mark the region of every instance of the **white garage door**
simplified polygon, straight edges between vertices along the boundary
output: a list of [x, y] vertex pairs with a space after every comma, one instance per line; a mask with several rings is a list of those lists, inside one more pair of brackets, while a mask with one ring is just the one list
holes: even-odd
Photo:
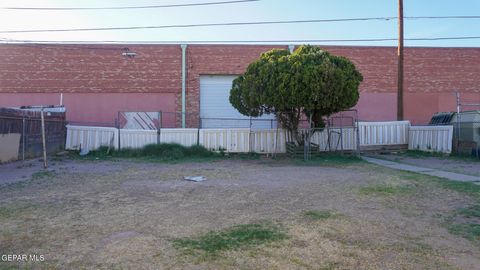
[[241, 114], [230, 104], [229, 99], [230, 91], [232, 86], [232, 82], [237, 76], [211, 75], [206, 75], [204, 76], [200, 76], [200, 116], [202, 120], [202, 128], [247, 128], [251, 127], [255, 129], [276, 128], [276, 122], [274, 116], [270, 115], [265, 115], [258, 118], [251, 118]]

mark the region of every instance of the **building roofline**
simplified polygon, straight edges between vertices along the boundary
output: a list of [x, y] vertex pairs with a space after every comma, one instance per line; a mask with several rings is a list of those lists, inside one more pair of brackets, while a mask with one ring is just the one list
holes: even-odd
[[[310, 42], [300, 43], [296, 42], [288, 43], [273, 43], [269, 42], [261, 43], [229, 43], [225, 42], [221, 43], [203, 42], [182, 42], [178, 41], [166, 42], [143, 42], [139, 41], [129, 42], [81, 42], [77, 41], [71, 42], [53, 42], [0, 42], [0, 46], [8, 45], [15, 46], [20, 46], [24, 45], [29, 46], [35, 45], [56, 46], [99, 46], [97, 47], [116, 45], [124, 47], [129, 46], [170, 46], [186, 44], [190, 46], [287, 46], [292, 45], [299, 46], [303, 44], [309, 44], [322, 47], [349, 48], [397, 48], [397, 46], [375, 45], [350, 45], [328, 44], [323, 44], [315, 42]], [[466, 46], [405, 46], [406, 49], [412, 48], [417, 49], [480, 49], [480, 47]]]

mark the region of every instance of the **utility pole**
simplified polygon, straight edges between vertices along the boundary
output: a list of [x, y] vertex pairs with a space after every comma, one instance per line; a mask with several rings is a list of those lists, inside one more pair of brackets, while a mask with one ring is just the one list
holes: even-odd
[[403, 84], [404, 54], [403, 52], [404, 50], [403, 46], [404, 42], [403, 13], [403, 0], [398, 0], [398, 27], [399, 31], [398, 46], [397, 57], [398, 55], [398, 65], [397, 88], [397, 120], [399, 121], [404, 119], [403, 92]]

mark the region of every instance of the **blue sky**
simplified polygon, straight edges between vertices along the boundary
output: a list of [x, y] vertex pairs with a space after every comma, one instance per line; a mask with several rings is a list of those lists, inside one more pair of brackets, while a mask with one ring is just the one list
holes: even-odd
[[[257, 2], [197, 7], [186, 7], [140, 10], [29, 11], [23, 10], [0, 10], [0, 30], [46, 29], [137, 26], [183, 24], [285, 20], [328, 19], [341, 18], [397, 16], [397, 0], [338, 0], [334, 1], [314, 0], [262, 0]], [[376, 38], [397, 38], [397, 20], [385, 21], [315, 23], [305, 24], [279, 25], [235, 26], [165, 29], [104, 31], [100, 32], [42, 33], [22, 33], [0, 34], [0, 38], [28, 40], [83, 41], [150, 41], [154, 42], [196, 40], [268, 40], [313, 39], [353, 39]], [[480, 19], [460, 20], [405, 20], [405, 38], [452, 36], [480, 36]], [[187, 3], [214, 2], [222, 0], [110, 0], [101, 1], [85, 0], [79, 1], [69, 0], [1, 0], [0, 7], [93, 7], [159, 5]], [[480, 15], [480, 0], [404, 0], [404, 16]], [[472, 40], [426, 41], [406, 41], [405, 46], [443, 46], [480, 47], [480, 39]], [[382, 42], [336, 42], [322, 44], [361, 45], [396, 45], [396, 40]]]

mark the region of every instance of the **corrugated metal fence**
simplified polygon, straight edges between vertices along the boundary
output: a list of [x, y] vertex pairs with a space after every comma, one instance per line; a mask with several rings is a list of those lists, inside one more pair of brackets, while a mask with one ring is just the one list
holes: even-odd
[[[93, 150], [101, 146], [110, 146], [114, 148], [139, 148], [151, 143], [177, 143], [187, 146], [199, 144], [209, 149], [223, 149], [227, 152], [237, 153], [246, 152], [269, 153], [286, 153], [285, 143], [287, 138], [285, 130], [277, 129], [252, 130], [248, 128], [206, 129], [170, 129], [150, 130], [138, 130], [96, 127], [74, 126], [68, 124], [67, 129], [66, 149], [76, 149], [81, 148]], [[331, 128], [315, 132], [311, 138], [311, 142], [318, 144], [321, 151], [350, 150], [356, 150], [359, 142], [361, 147], [392, 145], [407, 145], [412, 149], [450, 153], [453, 129], [448, 126], [411, 127], [409, 121], [394, 121], [390, 122], [358, 122], [359, 139], [355, 128]]]
[[452, 149], [453, 133], [453, 126], [413, 126], [409, 128], [408, 148], [414, 150], [447, 153], [451, 153]]
[[390, 122], [359, 122], [359, 127], [360, 145], [363, 146], [391, 145], [399, 145], [408, 144], [408, 133], [410, 125], [410, 121], [392, 121]]

